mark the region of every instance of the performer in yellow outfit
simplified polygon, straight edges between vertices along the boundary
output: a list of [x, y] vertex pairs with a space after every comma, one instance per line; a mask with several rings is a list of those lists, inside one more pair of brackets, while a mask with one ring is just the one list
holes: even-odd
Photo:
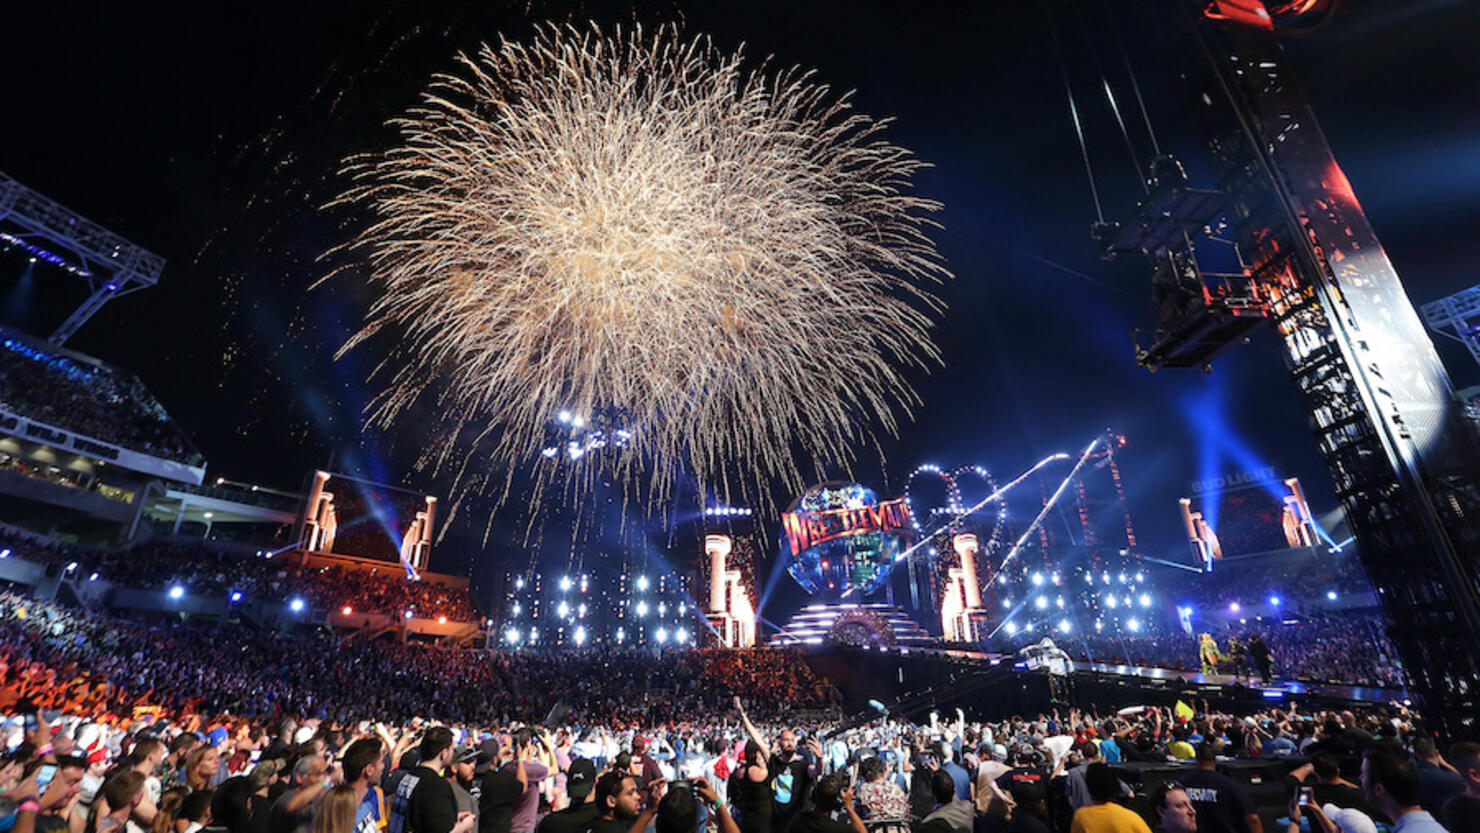
[[1211, 677], [1218, 674], [1218, 665], [1224, 658], [1220, 652], [1217, 643], [1210, 634], [1204, 633], [1199, 636], [1200, 657], [1203, 675]]

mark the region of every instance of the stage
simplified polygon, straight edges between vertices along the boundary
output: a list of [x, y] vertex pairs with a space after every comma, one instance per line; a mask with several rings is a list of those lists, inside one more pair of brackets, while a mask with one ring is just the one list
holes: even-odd
[[1117, 709], [1142, 705], [1170, 706], [1189, 697], [1207, 701], [1212, 707], [1251, 712], [1273, 705], [1286, 706], [1293, 701], [1302, 710], [1336, 708], [1405, 701], [1409, 695], [1401, 689], [1378, 688], [1278, 679], [1264, 685], [1236, 682], [1229, 676], [1211, 679], [1199, 672], [1103, 663], [1071, 663], [1070, 672], [1051, 682], [1048, 670], [1028, 667], [1027, 661], [1016, 655], [946, 647], [861, 648], [819, 645], [804, 650], [809, 665], [833, 682], [843, 697], [845, 712], [865, 712], [871, 699], [890, 705], [890, 712], [914, 715], [960, 707], [982, 719], [999, 719], [1015, 714], [1035, 714], [1052, 706], [1097, 706], [1107, 714]]

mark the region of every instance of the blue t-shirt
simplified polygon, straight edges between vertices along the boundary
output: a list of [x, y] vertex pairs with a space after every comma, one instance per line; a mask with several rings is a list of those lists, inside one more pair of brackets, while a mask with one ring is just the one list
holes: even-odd
[[1113, 738], [1104, 738], [1098, 746], [1103, 762], [1112, 764], [1122, 762], [1121, 752], [1117, 743]]
[[967, 770], [953, 761], [945, 761], [941, 768], [951, 775], [956, 787], [956, 798], [962, 800], [969, 800], [971, 796], [971, 779]]

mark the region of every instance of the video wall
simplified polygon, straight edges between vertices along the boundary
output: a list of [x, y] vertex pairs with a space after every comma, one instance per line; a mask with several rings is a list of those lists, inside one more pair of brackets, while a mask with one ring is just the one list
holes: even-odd
[[315, 473], [303, 519], [302, 541], [308, 551], [393, 563], [407, 562], [418, 568], [423, 567], [430, 553], [436, 501], [434, 497], [398, 487], [337, 473], [320, 471]]
[[1216, 478], [1194, 486], [1194, 495], [1181, 501], [1190, 539], [1205, 561], [1311, 546], [1316, 543], [1317, 531], [1297, 479], [1293, 478], [1280, 479], [1269, 470]]

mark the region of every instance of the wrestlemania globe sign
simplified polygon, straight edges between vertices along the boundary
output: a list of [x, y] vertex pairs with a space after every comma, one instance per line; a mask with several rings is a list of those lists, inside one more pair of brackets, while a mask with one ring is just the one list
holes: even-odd
[[851, 596], [856, 600], [878, 589], [886, 579], [896, 557], [903, 550], [906, 535], [913, 528], [907, 503], [903, 498], [880, 502], [874, 491], [857, 483], [830, 482], [810, 487], [783, 513], [782, 553], [791, 576], [808, 592], [831, 600]]

